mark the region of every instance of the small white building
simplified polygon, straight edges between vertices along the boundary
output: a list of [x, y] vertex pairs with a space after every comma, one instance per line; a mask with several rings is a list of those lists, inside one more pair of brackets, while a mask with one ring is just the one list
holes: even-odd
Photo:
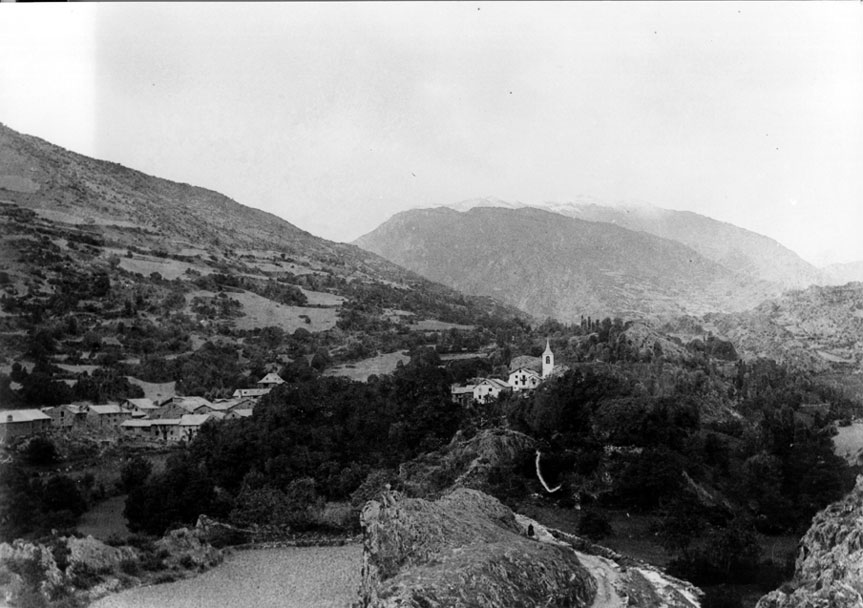
[[486, 403], [499, 397], [500, 393], [511, 389], [508, 383], [502, 380], [493, 378], [485, 378], [475, 385], [473, 391], [473, 400], [480, 403]]
[[269, 393], [272, 389], [269, 387], [259, 387], [257, 388], [246, 388], [236, 389], [232, 395], [235, 398], [259, 398]]
[[258, 381], [258, 385], [263, 388], [273, 388], [279, 385], [284, 384], [285, 381], [277, 374], [272, 372], [265, 375], [262, 379]]
[[508, 379], [508, 383], [514, 392], [517, 392], [535, 389], [541, 383], [543, 379], [539, 373], [534, 370], [529, 368], [521, 367], [510, 372]]

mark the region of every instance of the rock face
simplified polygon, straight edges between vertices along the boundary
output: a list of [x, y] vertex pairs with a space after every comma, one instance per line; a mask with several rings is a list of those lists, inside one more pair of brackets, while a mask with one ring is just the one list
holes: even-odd
[[793, 583], [785, 588], [771, 592], [759, 601], [756, 608], [839, 608], [863, 606], [863, 476], [859, 476], [854, 490], [842, 500], [831, 505], [814, 517], [812, 525], [801, 541], [801, 547], [797, 558]]
[[497, 607], [565, 606], [570, 607], [605, 606], [666, 606], [676, 608], [698, 608], [698, 590], [648, 567], [625, 567], [604, 555], [591, 555], [575, 549], [572, 541], [583, 541], [544, 528], [536, 522], [515, 514], [495, 499], [476, 490], [460, 488], [433, 502], [420, 499], [406, 499], [394, 493], [385, 494], [382, 501], [369, 501], [360, 516], [364, 532], [364, 558], [360, 596], [364, 608], [462, 606]]

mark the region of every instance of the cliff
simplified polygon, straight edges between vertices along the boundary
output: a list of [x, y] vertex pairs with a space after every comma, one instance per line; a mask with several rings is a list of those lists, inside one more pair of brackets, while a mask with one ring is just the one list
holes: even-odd
[[757, 604], [757, 608], [846, 608], [863, 606], [863, 476], [859, 476], [855, 488], [843, 499], [831, 505], [816, 515], [810, 528], [802, 538], [792, 583], [763, 597]]
[[364, 549], [360, 605], [365, 608], [462, 606], [493, 607], [515, 606], [586, 607], [593, 606], [697, 608], [700, 591], [645, 564], [634, 564], [570, 535], [547, 529], [534, 521], [514, 513], [494, 498], [475, 490], [459, 488], [435, 501], [403, 498], [398, 493], [385, 493], [381, 501], [368, 502], [361, 515]]

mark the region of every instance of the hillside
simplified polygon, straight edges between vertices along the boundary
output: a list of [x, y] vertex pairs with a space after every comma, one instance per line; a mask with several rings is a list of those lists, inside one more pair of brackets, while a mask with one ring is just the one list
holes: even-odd
[[[552, 203], [531, 206], [570, 217], [587, 221], [609, 223], [632, 230], [644, 232], [680, 243], [696, 251], [706, 258], [740, 274], [789, 287], [804, 287], [814, 284], [824, 284], [829, 280], [825, 274], [774, 240], [760, 234], [692, 212], [663, 209], [649, 205], [604, 205], [589, 199], [566, 203]], [[462, 211], [479, 206], [518, 208], [525, 205], [505, 202], [498, 199], [477, 199], [456, 204], [452, 207]]]
[[863, 363], [863, 283], [850, 283], [844, 286], [824, 287], [814, 286], [804, 290], [787, 292], [781, 297], [766, 301], [751, 311], [739, 314], [712, 314], [705, 317], [704, 329], [732, 341], [740, 354], [746, 357], [767, 357], [809, 369], [859, 372]]
[[607, 223], [589, 222], [533, 208], [514, 209], [477, 207], [465, 212], [444, 208], [413, 210], [397, 214], [375, 230], [357, 240], [356, 244], [420, 274], [468, 294], [493, 296], [539, 317], [551, 316], [566, 321], [578, 321], [581, 315], [653, 316], [743, 310], [777, 292], [776, 286], [738, 274], [678, 243]]
[[[0, 255], [5, 262], [0, 275], [0, 370], [8, 373], [14, 362], [47, 358], [70, 368], [62, 370], [69, 382], [98, 366], [117, 368], [152, 382], [178, 381], [163, 368], [136, 369], [149, 357], [189, 357], [206, 342], [226, 341], [240, 367], [282, 364], [319, 353], [324, 362], [358, 360], [436, 340], [421, 322], [433, 323], [443, 331], [454, 325], [472, 326], [526, 316], [519, 311], [484, 298], [470, 298], [421, 277], [361, 248], [320, 239], [277, 217], [240, 204], [216, 192], [147, 175], [113, 163], [91, 159], [0, 125]], [[276, 348], [265, 348], [258, 338], [261, 329], [271, 327], [277, 337], [299, 333], [293, 344], [275, 342]]]

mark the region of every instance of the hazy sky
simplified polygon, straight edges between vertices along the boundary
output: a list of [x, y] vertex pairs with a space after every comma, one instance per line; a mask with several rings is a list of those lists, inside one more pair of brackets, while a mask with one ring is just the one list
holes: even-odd
[[1, 4], [0, 14], [0, 122], [90, 156], [112, 160], [154, 175], [216, 189], [245, 204], [268, 210], [317, 235], [347, 242], [370, 230], [399, 210], [489, 196], [529, 203], [564, 202], [585, 195], [608, 201], [633, 200], [706, 214], [771, 236], [814, 263], [863, 260], [863, 4], [856, 2], [803, 3], [467, 3], [389, 3], [188, 3]]

